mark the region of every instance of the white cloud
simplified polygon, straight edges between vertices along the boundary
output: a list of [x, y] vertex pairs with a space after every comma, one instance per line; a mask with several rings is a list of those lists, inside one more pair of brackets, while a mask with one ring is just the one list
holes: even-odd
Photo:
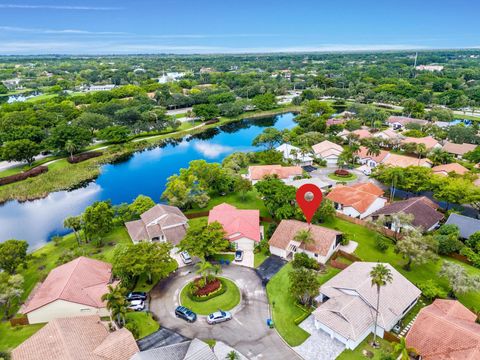
[[112, 32], [108, 31], [104, 32], [98, 32], [85, 30], [73, 29], [52, 29], [30, 28], [18, 27], [4, 26], [0, 26], [0, 31], [10, 32], [14, 32], [42, 34], [50, 34], [85, 35], [125, 35], [129, 33], [123, 32]]
[[204, 157], [209, 158], [215, 158], [224, 153], [228, 153], [234, 149], [231, 147], [218, 144], [214, 144], [207, 142], [198, 142], [194, 144], [194, 148], [204, 156]]
[[0, 4], [0, 8], [15, 9], [39, 9], [62, 10], [71, 10], [94, 11], [100, 11], [121, 10], [125, 8], [119, 7], [108, 7], [86, 6], [80, 6], [58, 5], [44, 5], [38, 4], [40, 5], [22, 4]]

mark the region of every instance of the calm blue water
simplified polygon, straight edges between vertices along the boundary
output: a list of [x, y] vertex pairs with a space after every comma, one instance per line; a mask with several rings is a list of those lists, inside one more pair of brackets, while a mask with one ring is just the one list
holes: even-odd
[[12, 238], [28, 240], [31, 249], [39, 247], [52, 236], [66, 233], [62, 225], [64, 217], [80, 214], [86, 206], [97, 200], [111, 200], [113, 204], [132, 201], [140, 194], [148, 195], [155, 201], [160, 201], [160, 197], [164, 190], [167, 178], [187, 166], [191, 160], [204, 159], [210, 162], [219, 162], [228, 155], [237, 151], [250, 151], [256, 149], [250, 145], [252, 141], [266, 127], [274, 126], [280, 130], [295, 126], [293, 113], [289, 113], [269, 118], [253, 120], [245, 120], [220, 127], [192, 137], [188, 137], [164, 146], [134, 154], [128, 161], [117, 164], [103, 166], [101, 176], [95, 181], [82, 188], [67, 192], [63, 191], [50, 194], [47, 198], [23, 203], [12, 201], [0, 207], [0, 242]]
[[470, 120], [466, 119], [457, 119], [453, 120], [450, 124], [452, 125], [456, 125], [462, 123], [466, 126], [470, 126], [474, 123]]

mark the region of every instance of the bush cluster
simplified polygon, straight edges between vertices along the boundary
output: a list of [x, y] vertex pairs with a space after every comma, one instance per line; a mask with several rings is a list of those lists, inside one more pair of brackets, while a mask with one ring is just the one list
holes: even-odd
[[30, 177], [34, 177], [39, 175], [48, 171], [48, 167], [44, 166], [39, 166], [30, 170], [17, 174], [5, 177], [0, 179], [0, 186], [24, 180]]
[[337, 170], [336, 169], [334, 173], [336, 176], [343, 177], [348, 177], [352, 174], [347, 170], [343, 169], [338, 169]]
[[188, 285], [187, 294], [190, 300], [197, 302], [202, 302], [206, 301], [223, 294], [227, 291], [228, 287], [226, 282], [223, 279], [219, 278], [217, 279], [219, 280], [221, 285], [220, 285], [219, 289], [205, 296], [197, 296], [195, 295], [196, 287], [194, 283], [195, 282], [193, 282]]
[[104, 153], [97, 151], [90, 151], [92, 152], [87, 152], [76, 155], [70, 156], [67, 159], [68, 162], [72, 164], [74, 164], [85, 161], [89, 159], [101, 156]]
[[319, 270], [320, 268], [320, 264], [314, 259], [309, 257], [307, 254], [303, 253], [296, 253], [292, 262], [293, 269], [294, 268], [305, 268], [315, 270]]

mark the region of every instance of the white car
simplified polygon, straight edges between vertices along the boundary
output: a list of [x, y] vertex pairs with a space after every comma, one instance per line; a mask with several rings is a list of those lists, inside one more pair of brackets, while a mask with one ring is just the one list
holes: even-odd
[[145, 306], [144, 301], [142, 300], [133, 300], [130, 302], [130, 306], [129, 304], [128, 309], [136, 311], [140, 311], [144, 310]]
[[182, 251], [180, 254], [180, 256], [184, 264], [188, 265], [192, 263], [192, 261], [191, 257], [187, 251]]
[[221, 310], [208, 315], [207, 319], [207, 323], [210, 324], [215, 324], [231, 320], [232, 319], [232, 315], [230, 312], [226, 311], [221, 311]]

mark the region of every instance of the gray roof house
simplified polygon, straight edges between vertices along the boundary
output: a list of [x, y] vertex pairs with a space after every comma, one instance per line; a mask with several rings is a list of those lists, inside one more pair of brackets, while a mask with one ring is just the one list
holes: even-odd
[[194, 339], [188, 341], [147, 350], [136, 353], [130, 360], [218, 360], [218, 358], [211, 349], [208, 344], [198, 339]]
[[129, 235], [133, 242], [136, 243], [143, 241], [158, 241], [163, 242], [167, 241], [175, 247], [184, 238], [188, 225], [188, 220], [179, 208], [162, 204], [158, 204], [153, 207], [142, 214], [141, 219], [125, 223]]
[[474, 233], [480, 230], [480, 220], [469, 217], [463, 215], [452, 213], [447, 220], [445, 224], [452, 224], [458, 226], [460, 233], [461, 238], [467, 239]]
[[[377, 288], [371, 284], [370, 272], [377, 263], [367, 262], [355, 262], [344, 270], [322, 285], [320, 289], [320, 294], [317, 299], [322, 303], [313, 313], [315, 326], [319, 331], [323, 331], [344, 344], [349, 349], [355, 349], [368, 335], [374, 331], [374, 324], [377, 296]], [[383, 263], [391, 272], [393, 278], [392, 282], [381, 288], [377, 335], [383, 337], [385, 331], [390, 331], [407, 313], [416, 303], [422, 292], [389, 264]]]

